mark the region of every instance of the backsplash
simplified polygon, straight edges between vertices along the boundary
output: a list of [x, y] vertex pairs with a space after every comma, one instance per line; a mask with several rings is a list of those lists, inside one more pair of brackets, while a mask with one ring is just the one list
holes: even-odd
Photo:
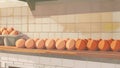
[[[72, 14], [74, 13], [69, 14], [70, 10], [64, 10], [65, 13], [64, 13], [60, 15], [55, 14], [51, 15], [50, 16], [49, 10], [50, 12], [55, 11], [53, 8], [57, 8], [56, 9], [58, 8], [53, 6], [59, 6], [60, 9], [64, 9], [71, 6], [68, 3], [67, 7], [64, 7], [64, 4], [58, 5], [52, 5], [51, 3], [44, 4], [44, 1], [43, 4], [38, 5], [37, 4], [36, 9], [40, 9], [39, 10], [33, 11], [31, 12], [28, 6], [28, 5], [14, 7], [10, 7], [0, 8], [0, 27], [13, 27], [22, 32], [28, 35], [29, 37], [34, 38], [36, 37], [41, 38], [76, 38], [91, 38], [96, 39], [101, 38], [105, 39], [109, 38], [113, 38], [117, 39], [120, 38], [120, 22], [119, 18], [120, 12], [106, 12], [82, 13], [78, 13]], [[49, 9], [48, 14], [40, 13], [41, 12], [44, 10], [46, 10], [45, 13], [47, 10], [45, 9]], [[51, 8], [47, 8], [47, 6], [51, 6]], [[92, 9], [87, 8], [85, 9], [90, 10]], [[61, 12], [56, 10], [56, 12]], [[75, 5], [74, 2], [73, 5]], [[76, 4], [78, 5], [77, 2]], [[92, 8], [92, 6], [90, 7]], [[36, 15], [37, 14], [39, 15]]]

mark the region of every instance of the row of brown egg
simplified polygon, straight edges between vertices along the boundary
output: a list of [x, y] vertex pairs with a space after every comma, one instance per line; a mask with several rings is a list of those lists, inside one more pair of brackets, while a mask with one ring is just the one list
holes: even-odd
[[38, 39], [30, 39], [26, 40], [24, 39], [20, 39], [16, 41], [16, 47], [21, 48], [26, 48], [31, 49], [35, 48], [40, 49], [51, 49], [66, 50], [64, 49], [69, 50], [88, 50], [95, 51], [99, 50], [104, 51], [120, 51], [120, 40], [115, 40], [111, 39], [107, 40], [98, 39], [100, 40], [86, 39], [75, 39], [77, 40], [71, 39], [40, 39], [36, 38]]

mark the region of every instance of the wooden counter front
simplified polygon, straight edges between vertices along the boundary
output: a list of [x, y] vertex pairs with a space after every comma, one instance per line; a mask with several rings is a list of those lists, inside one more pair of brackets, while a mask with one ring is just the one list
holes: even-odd
[[106, 51], [92, 51], [84, 50], [86, 51], [81, 51], [73, 50], [75, 51], [61, 50], [53, 50], [39, 49], [33, 49], [19, 48], [14, 47], [10, 46], [0, 46], [0, 51], [3, 52], [1, 51], [8, 52], [22, 53], [33, 54], [50, 54], [63, 55], [76, 56], [90, 57], [101, 58], [105, 58], [116, 59], [120, 59], [120, 52]]

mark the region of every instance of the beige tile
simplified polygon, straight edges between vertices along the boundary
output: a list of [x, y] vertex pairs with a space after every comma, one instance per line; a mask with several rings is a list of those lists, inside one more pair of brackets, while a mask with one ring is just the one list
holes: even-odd
[[75, 32], [76, 30], [75, 31], [76, 27], [75, 28], [76, 24], [66, 24], [66, 28], [65, 31], [68, 32]]
[[58, 30], [58, 25], [56, 24], [50, 24], [50, 31], [53, 32], [57, 32]]
[[120, 32], [120, 22], [113, 22], [113, 32]]
[[77, 23], [86, 22], [91, 22], [91, 21], [90, 17], [91, 19], [91, 14], [87, 13], [89, 14], [76, 14], [75, 19]]
[[101, 14], [99, 13], [94, 13], [90, 14], [90, 16], [91, 22], [96, 23], [97, 21], [97, 23], [101, 22]]
[[90, 32], [91, 29], [90, 24], [92, 23], [80, 23], [75, 25], [77, 26], [74, 28], [76, 28], [76, 32]]
[[101, 15], [101, 22], [112, 22], [113, 20], [113, 13], [111, 12], [102, 12]]
[[18, 7], [14, 8], [14, 16], [22, 16], [22, 8], [21, 7]]
[[91, 30], [90, 31], [91, 33], [96, 32], [101, 32], [101, 23], [91, 23]]
[[7, 16], [8, 9], [6, 8], [1, 8], [1, 16]]
[[101, 26], [101, 32], [112, 32], [113, 30], [113, 23], [109, 22], [111, 23], [102, 23]]

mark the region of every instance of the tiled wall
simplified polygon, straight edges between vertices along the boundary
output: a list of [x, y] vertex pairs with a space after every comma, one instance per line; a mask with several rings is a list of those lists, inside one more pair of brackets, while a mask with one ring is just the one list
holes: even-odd
[[[24, 6], [10, 7], [0, 8], [0, 27], [6, 26], [7, 27], [13, 27], [22, 32], [28, 35], [29, 37], [34, 38], [36, 37], [41, 38], [67, 38], [65, 37], [74, 38], [91, 38], [89, 37], [96, 39], [101, 38], [105, 39], [109, 38], [113, 38], [117, 39], [120, 38], [119, 34], [120, 30], [119, 18], [120, 12], [98, 12], [97, 7], [101, 6], [101, 2], [98, 1], [96, 5], [95, 3], [96, 8], [93, 6], [92, 5], [93, 3], [90, 4], [86, 1], [87, 2], [79, 2], [75, 1], [71, 3], [71, 1], [69, 2], [72, 4], [61, 2], [43, 2], [39, 4], [39, 2], [36, 6], [36, 10], [31, 12], [28, 6]], [[88, 6], [85, 7], [86, 10], [82, 9], [87, 13], [79, 12], [82, 10], [76, 10], [86, 5], [87, 4], [89, 4]], [[75, 9], [74, 7], [79, 6], [81, 6], [76, 8]], [[73, 13], [72, 11], [79, 11]], [[110, 3], [108, 2], [109, 5], [111, 2], [110, 0]], [[86, 7], [90, 6], [89, 7], [89, 8]], [[90, 11], [93, 10], [95, 11]], [[73, 7], [71, 6], [75, 6]], [[104, 8], [103, 10], [105, 10]], [[66, 5], [68, 6], [65, 6]], [[92, 9], [93, 8], [95, 9]]]

